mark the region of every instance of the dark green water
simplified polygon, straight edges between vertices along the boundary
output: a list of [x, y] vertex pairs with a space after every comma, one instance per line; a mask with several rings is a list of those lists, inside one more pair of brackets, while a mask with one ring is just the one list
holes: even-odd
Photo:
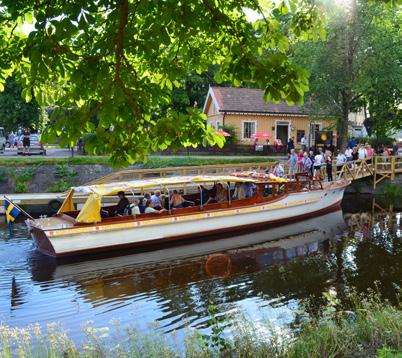
[[343, 210], [287, 226], [256, 232], [244, 232], [237, 236], [183, 246], [164, 248], [153, 252], [131, 253], [118, 256], [69, 261], [56, 261], [37, 253], [22, 223], [16, 224], [12, 238], [3, 224], [0, 229], [0, 322], [15, 326], [25, 326], [32, 323], [59, 322], [69, 330], [73, 338], [80, 338], [82, 334], [81, 325], [90, 320], [96, 326], [109, 326], [112, 320], [118, 320], [122, 326], [132, 325], [145, 330], [157, 322], [162, 332], [181, 331], [187, 326], [201, 328], [207, 326], [209, 302], [213, 302], [220, 312], [233, 319], [245, 314], [255, 322], [269, 319], [274, 325], [294, 326], [301, 311], [319, 309], [324, 302], [321, 294], [329, 290], [336, 291], [341, 301], [350, 290], [363, 292], [370, 288], [377, 290], [383, 297], [395, 302], [398, 288], [402, 287], [402, 269], [401, 212], [375, 209], [371, 197], [358, 201], [355, 197], [345, 197]]

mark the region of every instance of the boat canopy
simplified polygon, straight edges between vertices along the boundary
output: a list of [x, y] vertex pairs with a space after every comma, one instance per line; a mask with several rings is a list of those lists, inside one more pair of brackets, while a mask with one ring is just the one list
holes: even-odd
[[72, 187], [58, 212], [63, 213], [70, 211], [74, 211], [73, 197], [75, 194], [80, 195], [88, 195], [88, 198], [76, 219], [78, 223], [96, 223], [101, 221], [101, 196], [114, 195], [121, 191], [136, 191], [144, 189], [159, 189], [167, 186], [183, 184], [194, 185], [200, 185], [204, 183], [221, 182], [255, 182], [256, 179], [244, 177], [240, 177], [229, 175], [215, 175], [207, 176], [203, 175], [201, 176], [181, 176], [158, 178], [120, 182], [116, 182], [105, 184]]

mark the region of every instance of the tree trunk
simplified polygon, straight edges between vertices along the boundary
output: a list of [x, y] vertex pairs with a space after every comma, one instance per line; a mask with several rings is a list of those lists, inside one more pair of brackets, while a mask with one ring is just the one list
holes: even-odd
[[348, 130], [349, 122], [350, 100], [350, 96], [348, 93], [344, 92], [342, 94], [342, 117], [340, 120], [339, 126], [338, 141], [338, 145], [340, 148], [340, 150], [344, 152], [346, 148], [348, 140]]

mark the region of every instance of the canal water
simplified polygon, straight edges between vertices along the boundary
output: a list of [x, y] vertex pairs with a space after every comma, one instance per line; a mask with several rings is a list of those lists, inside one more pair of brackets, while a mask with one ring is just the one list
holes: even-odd
[[46, 257], [36, 251], [23, 223], [16, 223], [12, 237], [3, 223], [0, 229], [0, 323], [21, 327], [37, 322], [44, 325], [50, 322], [59, 322], [68, 330], [73, 340], [82, 338], [82, 325], [89, 321], [96, 327], [110, 326], [111, 322], [118, 322], [122, 326], [132, 326], [145, 331], [157, 325], [159, 332], [186, 331], [186, 327], [205, 329], [208, 324], [208, 306], [212, 303], [218, 311], [231, 319], [245, 316], [256, 322], [268, 319], [273, 325], [293, 327], [301, 311], [318, 309], [324, 304], [323, 293], [329, 290], [335, 291], [341, 300], [350, 291], [364, 292], [371, 287], [392, 302], [396, 302], [397, 289], [402, 287], [402, 268], [401, 213], [394, 209], [380, 207], [369, 198], [358, 201], [355, 197], [345, 197], [343, 209], [308, 220], [255, 232], [249, 230], [230, 237], [221, 237], [211, 241], [195, 242], [191, 245], [167, 247], [150, 252], [125, 252], [112, 256], [97, 256], [93, 258], [57, 261]]

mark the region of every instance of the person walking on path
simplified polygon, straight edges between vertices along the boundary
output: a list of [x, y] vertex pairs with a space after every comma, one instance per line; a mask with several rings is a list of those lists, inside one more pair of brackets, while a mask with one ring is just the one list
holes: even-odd
[[367, 151], [364, 145], [362, 144], [360, 144], [358, 150], [358, 158], [359, 160], [363, 160], [367, 158]]
[[22, 135], [23, 137], [22, 143], [23, 145], [23, 155], [29, 154], [30, 148], [30, 132], [28, 128], [25, 128]]
[[312, 164], [310, 170], [310, 174], [312, 178], [314, 175], [314, 161], [315, 155], [314, 157], [314, 152], [315, 151], [311, 150], [309, 152], [309, 157]]
[[315, 156], [314, 159], [314, 177], [315, 177], [320, 180], [322, 180], [323, 179], [321, 169], [322, 165], [325, 164], [324, 155], [321, 149]]
[[294, 149], [291, 149], [289, 161], [288, 159], [288, 177], [290, 178], [294, 178], [297, 168], [297, 156]]
[[348, 141], [348, 147], [352, 148], [356, 147], [357, 143], [356, 144], [356, 140], [354, 136]]
[[325, 154], [326, 170], [328, 181], [331, 182], [333, 181], [332, 168], [332, 152], [328, 150], [327, 150]]
[[291, 154], [291, 150], [295, 148], [294, 139], [293, 137], [290, 137], [287, 144], [287, 151], [289, 155]]
[[304, 134], [301, 138], [301, 143], [302, 151], [305, 152], [307, 148], [307, 142], [305, 137]]
[[303, 158], [303, 150], [300, 149], [297, 156], [297, 172], [302, 172], [304, 171]]
[[302, 160], [302, 165], [303, 167], [302, 172], [305, 173], [310, 173], [311, 171], [312, 166], [312, 162], [310, 158], [309, 157], [307, 152], [304, 152]]
[[10, 148], [13, 148], [15, 144], [15, 135], [13, 131], [11, 131], [9, 135], [9, 140]]

